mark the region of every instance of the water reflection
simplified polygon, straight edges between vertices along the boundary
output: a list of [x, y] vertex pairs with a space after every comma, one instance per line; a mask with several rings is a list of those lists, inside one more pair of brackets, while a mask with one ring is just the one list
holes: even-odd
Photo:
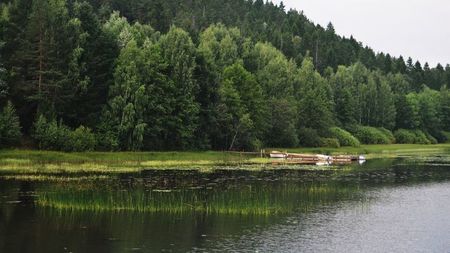
[[[450, 241], [442, 236], [450, 234], [447, 214], [450, 209], [448, 201], [450, 172], [448, 156], [436, 156], [413, 160], [396, 159], [384, 159], [370, 160], [362, 166], [344, 167], [340, 170], [292, 170], [287, 167], [273, 170], [249, 171], [218, 170], [207, 173], [192, 171], [146, 171], [139, 174], [124, 174], [107, 178], [66, 181], [34, 182], [26, 180], [0, 180], [0, 252], [125, 252], [130, 251], [153, 252], [219, 251], [262, 252], [352, 251], [376, 249], [383, 251], [389, 250], [388, 246], [399, 251], [426, 247], [439, 252], [445, 246], [450, 246]], [[392, 245], [389, 236], [407, 245], [403, 248]], [[420, 236], [429, 239], [427, 244]], [[427, 235], [434, 235], [434, 241]]]

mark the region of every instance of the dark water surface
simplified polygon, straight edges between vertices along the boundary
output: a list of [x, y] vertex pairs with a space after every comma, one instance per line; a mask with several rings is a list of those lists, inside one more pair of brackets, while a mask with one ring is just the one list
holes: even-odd
[[254, 171], [220, 170], [204, 173], [193, 171], [148, 171], [138, 174], [112, 175], [108, 178], [75, 180], [78, 175], [61, 175], [65, 180], [45, 180], [41, 181], [0, 179], [0, 252], [352, 252], [450, 252], [450, 156], [446, 154], [424, 157], [410, 157], [399, 159], [374, 159], [361, 166], [357, 165], [330, 170], [315, 171], [283, 168]]

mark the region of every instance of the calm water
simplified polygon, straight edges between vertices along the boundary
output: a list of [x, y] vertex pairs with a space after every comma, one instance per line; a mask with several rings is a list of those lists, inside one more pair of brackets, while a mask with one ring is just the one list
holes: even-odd
[[147, 171], [140, 174], [116, 175], [109, 178], [76, 180], [77, 174], [65, 181], [0, 180], [0, 252], [450, 252], [450, 155], [435, 156], [397, 159], [371, 160], [361, 166], [342, 167], [337, 170], [311, 171], [280, 168], [255, 172], [226, 170], [209, 173], [200, 173], [192, 171]]

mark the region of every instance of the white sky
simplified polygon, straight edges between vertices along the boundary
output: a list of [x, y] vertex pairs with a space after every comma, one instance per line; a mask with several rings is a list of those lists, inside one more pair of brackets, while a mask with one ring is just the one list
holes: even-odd
[[[303, 10], [306, 16], [312, 21], [325, 27], [331, 20], [338, 34], [348, 37], [352, 35], [359, 41], [373, 49], [377, 52], [381, 51], [397, 57], [403, 55], [405, 59], [412, 57], [414, 61], [418, 60], [423, 64], [428, 61], [432, 68], [439, 62], [444, 66], [450, 62], [450, 0], [283, 0], [286, 10], [292, 9]], [[279, 4], [281, 0], [273, 0], [274, 3]]]

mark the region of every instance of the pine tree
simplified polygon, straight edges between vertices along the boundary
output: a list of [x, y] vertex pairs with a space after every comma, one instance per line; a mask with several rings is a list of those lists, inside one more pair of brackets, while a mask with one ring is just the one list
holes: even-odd
[[16, 113], [15, 109], [9, 100], [6, 105], [0, 114], [0, 147], [3, 147], [16, 144], [20, 141], [21, 135], [21, 129], [19, 119]]
[[74, 48], [71, 54], [68, 74], [69, 80], [62, 93], [63, 99], [62, 103], [57, 106], [61, 108], [61, 116], [68, 125], [74, 127], [81, 125], [93, 127], [99, 122], [100, 115], [102, 108], [107, 103], [107, 98], [108, 88], [111, 84], [113, 80], [113, 64], [119, 52], [114, 40], [103, 31], [101, 24], [91, 5], [86, 2], [75, 2], [73, 8], [73, 16], [70, 23], [71, 38], [71, 42]]
[[9, 93], [9, 88], [7, 84], [6, 79], [7, 74], [6, 70], [3, 65], [3, 58], [1, 54], [2, 47], [4, 46], [4, 42], [0, 41], [0, 105], [2, 105], [4, 101], [7, 97]]

